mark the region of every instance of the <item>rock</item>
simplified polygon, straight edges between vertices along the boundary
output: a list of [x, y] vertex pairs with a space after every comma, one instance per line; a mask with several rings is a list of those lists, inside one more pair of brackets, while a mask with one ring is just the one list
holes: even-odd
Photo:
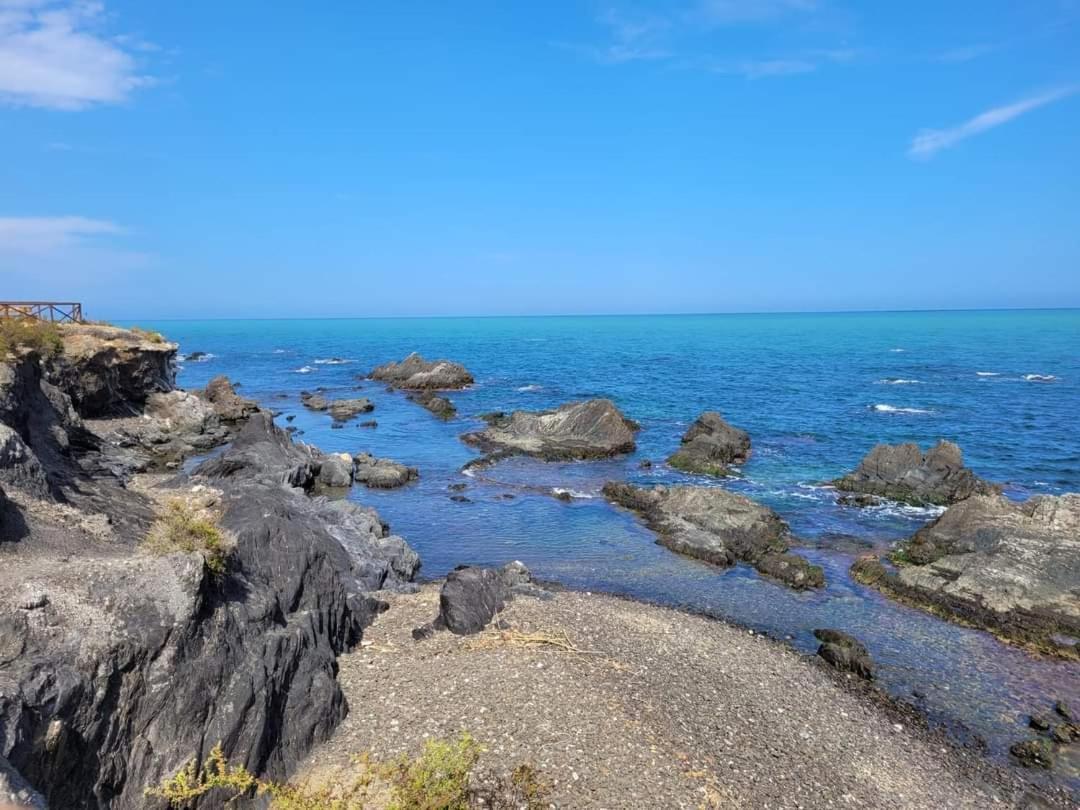
[[460, 503], [473, 503], [472, 499], [467, 496], [459, 494], [453, 495], [449, 498], [452, 502]]
[[836, 502], [841, 505], [846, 506], [862, 508], [874, 506], [882, 503], [882, 500], [876, 496], [862, 493], [852, 493], [839, 496]]
[[409, 467], [389, 459], [376, 458], [367, 453], [361, 453], [353, 456], [354, 480], [370, 488], [396, 488], [418, 478], [418, 470], [414, 467]]
[[669, 465], [685, 472], [718, 476], [730, 475], [730, 465], [743, 463], [749, 458], [751, 447], [750, 435], [728, 424], [718, 412], [703, 412], [682, 437], [681, 446], [668, 460]]
[[473, 375], [461, 365], [447, 360], [426, 361], [420, 354], [414, 352], [400, 362], [391, 362], [376, 368], [370, 372], [369, 378], [390, 383], [398, 388], [414, 390], [462, 389], [474, 383]]
[[1029, 717], [1029, 726], [1034, 729], [1040, 731], [1048, 731], [1051, 727], [1051, 721], [1044, 715], [1034, 715]]
[[209, 402], [220, 419], [228, 423], [237, 423], [247, 419], [259, 410], [258, 404], [253, 400], [242, 397], [236, 393], [233, 385], [226, 376], [220, 375], [213, 378], [202, 392], [202, 397]]
[[326, 455], [322, 458], [318, 474], [318, 482], [327, 488], [348, 488], [353, 483], [353, 459], [346, 453]]
[[49, 602], [48, 594], [41, 586], [34, 583], [25, 583], [16, 603], [16, 607], [21, 610], [30, 611], [37, 610], [45, 607]]
[[595, 399], [563, 405], [553, 411], [539, 412], [516, 411], [511, 414], [490, 414], [483, 417], [489, 426], [483, 431], [462, 435], [463, 441], [487, 453], [524, 454], [550, 460], [598, 459], [631, 452], [635, 449], [635, 428], [609, 399]]
[[447, 485], [447, 489], [453, 492], [458, 492], [463, 491], [468, 488], [468, 484], [464, 482], [458, 482]]
[[411, 401], [415, 402], [440, 418], [447, 420], [453, 418], [457, 413], [456, 408], [448, 398], [440, 396], [430, 391], [421, 391], [408, 395], [407, 398]]
[[951, 442], [941, 441], [925, 454], [913, 443], [894, 445], [879, 444], [864, 458], [855, 471], [833, 482], [837, 489], [882, 497], [915, 505], [946, 505], [956, 503], [976, 494], [990, 494], [996, 491], [996, 487], [980, 479], [969, 469], [964, 466], [960, 448]]
[[338, 422], [344, 422], [361, 413], [367, 413], [374, 410], [374, 405], [366, 398], [353, 398], [355, 399], [334, 400], [329, 405], [329, 411], [331, 416]]
[[458, 568], [448, 574], [440, 593], [440, 610], [438, 616], [431, 624], [413, 631], [415, 639], [429, 636], [432, 630], [447, 629], [458, 635], [474, 634], [484, 629], [494, 617], [513, 597], [515, 590], [531, 583], [531, 576], [525, 566], [519, 562], [512, 562], [500, 569], [484, 568], [467, 566]]
[[1078, 719], [1071, 710], [1067, 703], [1062, 700], [1056, 700], [1054, 706], [1054, 711], [1060, 716], [1070, 721], [1074, 721]]
[[228, 449], [219, 456], [206, 460], [195, 469], [194, 475], [214, 480], [235, 479], [255, 479], [275, 483], [282, 483], [309, 490], [316, 481], [321, 463], [321, 453], [305, 444], [292, 442], [288, 433], [276, 427], [268, 414], [256, 413], [239, 432]]
[[202, 362], [209, 358], [206, 352], [200, 351], [195, 351], [185, 355], [183, 359], [187, 362]]
[[1050, 736], [1053, 741], [1059, 744], [1068, 744], [1074, 741], [1080, 733], [1080, 729], [1068, 724], [1059, 724], [1052, 727], [1050, 731]]
[[602, 492], [610, 501], [641, 514], [647, 524], [658, 536], [657, 542], [674, 551], [721, 566], [730, 566], [740, 561], [748, 563], [762, 573], [775, 578], [796, 589], [821, 587], [824, 583], [823, 570], [799, 556], [789, 553], [789, 528], [774, 511], [743, 496], [715, 487], [684, 486], [644, 488], [624, 483], [608, 482]]
[[1052, 743], [1045, 739], [1031, 739], [1013, 744], [1010, 748], [1010, 752], [1024, 767], [1036, 767], [1044, 769], [1052, 768], [1054, 761], [1054, 751]]
[[1076, 646], [1058, 639], [1080, 636], [1080, 593], [1075, 586], [1080, 579], [1080, 494], [1034, 497], [1021, 504], [997, 494], [975, 495], [948, 508], [941, 516], [899, 546], [894, 556], [900, 565], [897, 574], [866, 560], [858, 560], [851, 573], [860, 581], [874, 586], [893, 597], [984, 629], [1027, 647], [1067, 657], [1076, 657]]
[[301, 391], [300, 398], [302, 404], [309, 409], [317, 411], [326, 411], [329, 407], [329, 401], [326, 397], [319, 393], [315, 393], [306, 391]]
[[45, 471], [36, 456], [15, 430], [0, 422], [0, 482], [18, 488], [32, 492], [39, 498], [46, 497], [49, 492], [49, 485]]
[[48, 810], [48, 806], [45, 800], [10, 764], [4, 757], [0, 756], [0, 807], [7, 805], [20, 810]]
[[813, 634], [821, 643], [816, 653], [832, 666], [840, 671], [853, 673], [866, 680], [874, 680], [874, 664], [864, 645], [852, 636], [841, 631], [830, 629], [816, 629]]
[[379, 425], [376, 420], [368, 420], [362, 421], [358, 424], [358, 427], [363, 428], [375, 428]]
[[640, 469], [645, 470], [652, 469], [653, 465], [652, 461], [648, 459], [644, 459], [639, 462], [638, 467]]

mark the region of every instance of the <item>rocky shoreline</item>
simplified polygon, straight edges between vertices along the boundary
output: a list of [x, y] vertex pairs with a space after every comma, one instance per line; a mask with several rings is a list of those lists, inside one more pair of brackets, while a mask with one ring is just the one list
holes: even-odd
[[[624, 644], [607, 654], [648, 684], [641, 699], [668, 702], [676, 696], [646, 673], [656, 661], [626, 645], [687, 638], [724, 656], [743, 632], [725, 624], [684, 626], [685, 613], [584, 594], [555, 594], [535, 587], [524, 568], [464, 569], [416, 593], [420, 558], [373, 510], [340, 497], [352, 485], [391, 489], [414, 482], [424, 471], [365, 453], [329, 454], [299, 442], [223, 377], [192, 393], [175, 388], [176, 345], [110, 326], [66, 327], [61, 352], [18, 351], [0, 364], [0, 745], [0, 797], [37, 807], [116, 808], [156, 807], [143, 792], [220, 743], [223, 756], [256, 774], [280, 780], [315, 766], [307, 754], [364, 742], [355, 752], [394, 748], [372, 733], [401, 713], [428, 711], [417, 727], [452, 725], [439, 704], [409, 690], [439, 676], [431, 651], [450, 656], [467, 682], [471, 666], [494, 667], [511, 691], [496, 714], [513, 728], [529, 722], [512, 701], [531, 701], [529, 666], [546, 667], [552, 650], [502, 653], [469, 664], [461, 643], [443, 637], [528, 629], [539, 622], [575, 648]], [[944, 442], [924, 455], [916, 446], [879, 447], [836, 486], [861, 498], [951, 504], [939, 519], [899, 546], [891, 559], [859, 558], [851, 576], [893, 598], [984, 629], [1043, 653], [1076, 658], [1080, 645], [1080, 606], [1070, 585], [1080, 576], [1079, 495], [1013, 504], [963, 466], [959, 448]], [[798, 554], [788, 526], [768, 508], [716, 486], [641, 487], [613, 481], [603, 489], [610, 502], [634, 511], [670, 550], [722, 567], [742, 562], [796, 590], [821, 588], [824, 571]], [[770, 770], [776, 792], [755, 780], [687, 782], [668, 766], [647, 769], [669, 793], [651, 794], [645, 782], [610, 780], [594, 769], [597, 751], [580, 750], [585, 784], [572, 774], [557, 789], [558, 807], [617, 806], [620, 795], [703, 797], [746, 804], [799, 794], [808, 807], [837, 801], [883, 802], [884, 761], [941, 741], [904, 723], [894, 745], [864, 740], [867, 773], [820, 776], [846, 746], [824, 753], [792, 725], [779, 751], [804, 765]], [[604, 459], [634, 451], [638, 426], [607, 399], [592, 399], [545, 411], [486, 415], [486, 427], [460, 438], [484, 454], [471, 463], [488, 465], [515, 454], [551, 461]], [[872, 727], [894, 703], [872, 685], [875, 664], [857, 638], [821, 627], [819, 655], [840, 680], [817, 681], [819, 666], [779, 646], [761, 645], [750, 658], [813, 687], [819, 715], [855, 697]], [[906, 807], [935, 806], [946, 783], [956, 806], [1022, 805], [1025, 790], [1015, 777], [947, 746], [941, 764], [911, 760]], [[750, 457], [751, 436], [707, 411], [688, 430], [667, 464], [690, 473], [724, 478]], [[475, 377], [460, 364], [413, 355], [370, 372], [445, 420], [456, 415], [454, 404], [435, 392], [470, 387]], [[410, 706], [388, 705], [348, 662], [369, 659], [372, 623], [396, 636], [435, 589], [440, 611], [411, 626], [410, 673], [396, 666], [373, 677]], [[169, 513], [211, 524], [219, 545], [152, 553], [145, 538]], [[700, 747], [683, 768], [717, 772], [728, 742], [697, 726], [678, 746]], [[329, 399], [318, 389], [301, 396], [304, 407], [331, 415], [337, 426], [375, 408], [369, 398]], [[569, 657], [562, 677], [586, 677], [592, 700], [611, 702], [625, 686]], [[742, 732], [746, 768], [774, 766], [776, 741]], [[582, 735], [589, 713], [566, 704], [552, 734]], [[718, 678], [719, 666], [678, 642], [680, 666]], [[720, 706], [751, 701], [751, 683], [729, 682]], [[685, 684], [701, 707], [719, 699], [695, 679]], [[861, 738], [859, 729], [815, 721], [821, 733]], [[183, 460], [225, 446], [189, 472], [180, 471]], [[626, 630], [629, 615], [660, 633]], [[1044, 790], [1044, 799], [1067, 807], [1065, 795]], [[358, 736], [351, 717], [369, 720]], [[778, 692], [772, 703], [797, 708]], [[815, 774], [813, 788], [792, 785]], [[222, 806], [208, 796], [197, 807]], [[534, 739], [534, 757], [548, 750]]]

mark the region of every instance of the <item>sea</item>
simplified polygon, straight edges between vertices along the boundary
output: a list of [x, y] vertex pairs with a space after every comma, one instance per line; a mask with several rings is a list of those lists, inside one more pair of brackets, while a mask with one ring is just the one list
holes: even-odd
[[[460, 564], [496, 565], [519, 559], [539, 578], [586, 591], [602, 591], [708, 614], [784, 641], [807, 655], [815, 652], [814, 628], [839, 628], [863, 640], [878, 665], [878, 683], [896, 698], [915, 704], [936, 726], [1006, 764], [1008, 745], [1030, 735], [1026, 720], [1061, 698], [1080, 707], [1080, 664], [1034, 658], [977, 630], [963, 628], [885, 598], [851, 580], [847, 570], [859, 552], [883, 552], [936, 517], [941, 511], [893, 504], [861, 509], [840, 505], [829, 481], [852, 469], [876, 443], [955, 441], [979, 476], [1001, 483], [1011, 499], [1080, 490], [1080, 310], [812, 314], [142, 321], [180, 343], [179, 385], [195, 389], [221, 373], [297, 429], [296, 438], [330, 452], [368, 452], [419, 467], [420, 480], [396, 491], [353, 489], [347, 497], [371, 506], [422, 555], [424, 577], [437, 578]], [[648, 484], [686, 482], [735, 490], [773, 507], [805, 546], [795, 550], [824, 567], [828, 585], [818, 592], [795, 592], [739, 565], [725, 571], [663, 549], [635, 516], [606, 503], [599, 491], [609, 479]], [[521, 457], [463, 474], [462, 467], [477, 455], [458, 436], [482, 426], [478, 414], [516, 409], [539, 410], [591, 397], [608, 397], [641, 426], [636, 454], [610, 461], [551, 463]], [[413, 352], [462, 362], [477, 378], [474, 387], [449, 394], [460, 414], [445, 423], [384, 385], [363, 379], [370, 368]], [[715, 410], [752, 436], [752, 456], [733, 478], [720, 480], [684, 475], [663, 464], [691, 422], [704, 410]], [[375, 411], [334, 430], [329, 416], [304, 409], [299, 394], [319, 387], [334, 397], [367, 396]], [[1050, 778], [1080, 790], [1080, 757], [1073, 746]], [[377, 428], [357, 427], [371, 417]]]

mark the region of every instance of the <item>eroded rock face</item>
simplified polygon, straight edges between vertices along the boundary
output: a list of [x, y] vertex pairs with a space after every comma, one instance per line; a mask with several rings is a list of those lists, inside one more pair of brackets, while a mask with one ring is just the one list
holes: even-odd
[[606, 399], [594, 399], [564, 405], [552, 411], [538, 412], [516, 411], [510, 414], [491, 414], [483, 417], [489, 426], [483, 431], [462, 435], [463, 441], [488, 453], [523, 454], [549, 460], [598, 459], [631, 452], [635, 449], [636, 425], [625, 417], [611, 401]]
[[214, 412], [222, 422], [235, 423], [242, 422], [259, 410], [258, 404], [253, 400], [239, 396], [231, 382], [225, 375], [218, 375], [210, 381], [202, 393], [202, 397], [211, 404]]
[[857, 561], [852, 573], [862, 581], [909, 602], [924, 606], [1019, 642], [1073, 657], [1080, 657], [1076, 644], [1054, 642], [1055, 637], [1080, 637], [1080, 494], [1034, 497], [1020, 504], [997, 494], [976, 495], [948, 508], [940, 517], [900, 545], [895, 556], [901, 564], [896, 574], [870, 560]]
[[386, 382], [398, 388], [410, 390], [450, 390], [464, 388], [474, 383], [473, 375], [462, 365], [448, 360], [427, 361], [418, 353], [414, 352], [400, 362], [391, 362], [373, 369], [369, 375], [370, 379]]
[[383, 459], [377, 458], [367, 453], [360, 453], [352, 457], [355, 481], [371, 488], [398, 488], [419, 477], [417, 468], [407, 466], [389, 459]]
[[658, 536], [657, 542], [674, 551], [721, 566], [729, 566], [741, 561], [752, 565], [761, 572], [797, 589], [820, 587], [824, 584], [823, 570], [789, 551], [789, 528], [776, 513], [744, 496], [714, 487], [681, 486], [644, 488], [624, 483], [611, 482], [604, 486], [603, 493], [612, 502], [639, 513]]
[[721, 476], [730, 474], [729, 465], [742, 464], [750, 457], [751, 443], [749, 434], [728, 424], [718, 412], [703, 412], [682, 437], [681, 446], [667, 461], [670, 466], [691, 473]]
[[956, 503], [975, 494], [987, 494], [996, 491], [995, 487], [979, 478], [963, 464], [962, 452], [958, 446], [950, 442], [941, 441], [924, 454], [915, 443], [895, 445], [879, 444], [865, 457], [854, 472], [834, 481], [834, 485], [841, 490], [883, 497], [915, 505], [946, 505]]

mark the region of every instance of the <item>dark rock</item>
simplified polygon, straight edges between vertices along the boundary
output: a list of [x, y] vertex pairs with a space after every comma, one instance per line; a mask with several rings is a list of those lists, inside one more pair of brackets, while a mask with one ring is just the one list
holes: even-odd
[[1051, 739], [1060, 744], [1068, 744], [1074, 741], [1080, 734], [1080, 730], [1075, 727], [1068, 724], [1056, 724], [1050, 731], [1050, 735]]
[[194, 474], [213, 480], [221, 480], [233, 478], [255, 479], [309, 489], [315, 484], [321, 463], [321, 453], [305, 444], [292, 442], [288, 433], [274, 426], [268, 414], [256, 413], [236, 436], [228, 449], [219, 456], [206, 460], [195, 469]]
[[400, 362], [391, 362], [376, 368], [368, 375], [372, 379], [390, 383], [398, 388], [414, 390], [462, 389], [474, 383], [474, 377], [462, 365], [446, 360], [427, 361], [417, 353], [413, 353]]
[[244, 421], [259, 410], [257, 403], [253, 400], [242, 397], [236, 394], [234, 386], [225, 375], [220, 375], [213, 378], [202, 392], [202, 397], [211, 404], [215, 412], [223, 422], [238, 423]]
[[653, 468], [653, 462], [648, 459], [642, 459], [638, 465], [639, 469], [647, 470]]
[[285, 418], [286, 421], [291, 423], [295, 418], [295, 414], [288, 414]]
[[649, 489], [622, 483], [608, 482], [602, 492], [610, 501], [641, 514], [647, 525], [659, 535], [657, 542], [677, 552], [721, 566], [730, 566], [739, 561], [749, 563], [762, 573], [775, 578], [796, 589], [821, 587], [824, 583], [823, 570], [799, 556], [789, 553], [789, 528], [774, 511], [743, 496], [715, 487], [659, 486]]
[[1054, 711], [1060, 716], [1070, 721], [1074, 721], [1078, 719], [1071, 710], [1067, 703], [1062, 700], [1056, 700], [1054, 706]]
[[322, 457], [317, 478], [318, 482], [325, 487], [334, 488], [348, 488], [353, 483], [353, 459], [347, 454], [330, 454]]
[[48, 810], [48, 806], [45, 800], [10, 764], [4, 757], [0, 756], [0, 807], [6, 806], [28, 810]]
[[447, 489], [453, 492], [458, 492], [463, 491], [468, 488], [468, 484], [464, 482], [459, 482], [448, 485]]
[[417, 468], [407, 466], [391, 460], [376, 458], [366, 453], [361, 453], [353, 456], [354, 480], [370, 488], [394, 488], [402, 486], [419, 477]]
[[751, 443], [749, 434], [728, 424], [719, 413], [709, 411], [701, 414], [682, 437], [681, 446], [667, 461], [670, 466], [689, 473], [723, 476], [730, 474], [730, 465], [743, 463], [750, 457]]
[[571, 502], [573, 499], [571, 492], [565, 489], [556, 488], [552, 490], [553, 497], [564, 502]]
[[419, 639], [430, 635], [430, 629], [447, 629], [458, 635], [473, 634], [482, 631], [513, 597], [514, 589], [527, 585], [532, 581], [528, 569], [520, 563], [511, 563], [501, 569], [473, 567], [461, 567], [449, 573], [440, 591], [440, 613], [432, 624], [414, 631], [414, 637]]
[[344, 422], [362, 413], [367, 413], [374, 410], [374, 405], [366, 398], [356, 398], [352, 399], [335, 400], [329, 403], [329, 411], [331, 416], [338, 422]]
[[515, 411], [511, 414], [490, 414], [483, 417], [489, 426], [483, 431], [462, 435], [463, 441], [487, 453], [522, 454], [534, 456], [547, 460], [598, 459], [631, 452], [635, 449], [634, 430], [626, 418], [609, 399], [594, 399], [561, 406], [554, 411], [538, 412]]
[[816, 629], [813, 634], [821, 643], [816, 653], [832, 666], [841, 671], [853, 673], [866, 680], [874, 680], [874, 664], [865, 646], [855, 638], [841, 631], [830, 629]]
[[1015, 743], [1010, 748], [1010, 752], [1024, 767], [1036, 767], [1044, 769], [1051, 769], [1054, 763], [1054, 748], [1050, 741], [1039, 738]]
[[184, 356], [184, 360], [187, 362], [201, 362], [207, 359], [208, 357], [207, 353], [200, 351], [194, 351]]
[[882, 502], [878, 496], [861, 493], [851, 493], [842, 495], [837, 498], [837, 503], [844, 506], [856, 507], [863, 508], [877, 505]]
[[459, 494], [455, 495], [451, 495], [449, 499], [454, 502], [461, 503], [473, 503], [472, 499], [464, 495]]
[[1034, 729], [1040, 731], [1048, 731], [1051, 727], [1051, 720], [1044, 715], [1032, 715], [1029, 719], [1029, 726]]
[[362, 421], [358, 424], [358, 427], [363, 428], [375, 428], [379, 425], [376, 420], [368, 420]]
[[996, 491], [996, 487], [980, 479], [969, 469], [964, 466], [960, 448], [951, 442], [941, 441], [924, 454], [914, 443], [895, 445], [879, 444], [864, 458], [855, 471], [833, 482], [838, 489], [886, 498], [915, 505], [944, 505], [953, 504], [977, 494], [990, 494]]
[[435, 415], [442, 419], [447, 420], [453, 418], [457, 413], [456, 408], [448, 398], [440, 396], [431, 391], [421, 391], [408, 395], [408, 399], [420, 405]]

